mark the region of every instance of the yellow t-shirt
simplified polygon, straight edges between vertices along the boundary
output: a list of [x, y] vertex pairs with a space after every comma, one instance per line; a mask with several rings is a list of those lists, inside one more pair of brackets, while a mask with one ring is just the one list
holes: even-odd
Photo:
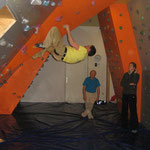
[[66, 46], [67, 50], [66, 56], [64, 57], [63, 61], [67, 63], [76, 63], [80, 61], [85, 59], [88, 55], [87, 49], [85, 47], [81, 46], [80, 45], [78, 50], [77, 50], [74, 48], [70, 46]]

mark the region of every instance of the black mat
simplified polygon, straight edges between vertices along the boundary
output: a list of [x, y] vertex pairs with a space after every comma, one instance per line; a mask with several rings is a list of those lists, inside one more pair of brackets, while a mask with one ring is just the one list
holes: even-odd
[[117, 105], [114, 104], [96, 105], [94, 107], [93, 113], [96, 119], [92, 120], [84, 119], [79, 116], [84, 109], [84, 104], [53, 103], [20, 103], [12, 115], [0, 115], [0, 127], [1, 131], [0, 134], [0, 138], [2, 138], [6, 141], [0, 144], [0, 150], [150, 150], [150, 131], [146, 129], [140, 125], [138, 134], [132, 134], [129, 129], [122, 129], [120, 125], [120, 115], [117, 110]]

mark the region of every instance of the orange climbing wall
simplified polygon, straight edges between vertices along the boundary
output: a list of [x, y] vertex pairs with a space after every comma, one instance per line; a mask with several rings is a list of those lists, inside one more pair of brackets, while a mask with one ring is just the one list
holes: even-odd
[[120, 81], [121, 76], [122, 76], [124, 71], [123, 70], [122, 61], [121, 59], [118, 45], [113, 22], [112, 17], [112, 15], [110, 11], [110, 8], [107, 8], [98, 14], [98, 16], [100, 24], [100, 29], [101, 29], [104, 42], [106, 52], [107, 56], [107, 59], [109, 66], [112, 77], [113, 84], [116, 96], [119, 98], [121, 98]]
[[125, 4], [113, 4], [108, 8], [99, 13], [99, 20], [103, 38], [104, 40], [105, 47], [111, 74], [112, 76], [113, 83], [117, 97], [121, 97], [121, 92], [120, 81], [124, 73], [128, 71], [128, 67], [129, 63], [133, 61], [136, 62], [137, 66], [138, 72], [140, 75], [140, 80], [138, 84], [137, 97], [137, 108], [139, 120], [140, 122], [141, 110], [141, 90], [142, 72], [141, 63], [140, 61], [135, 39], [130, 18], [128, 11], [127, 5]]
[[[0, 114], [11, 114], [30, 84], [32, 83], [32, 81], [48, 55], [48, 53], [44, 55], [42, 59], [40, 58], [36, 60], [32, 60], [32, 56], [37, 52], [40, 50], [38, 49], [33, 49], [33, 45], [38, 42], [43, 41], [46, 36], [47, 33], [52, 26], [57, 26], [60, 30], [63, 36], [65, 34], [65, 30], [62, 28], [63, 24], [69, 24], [71, 28], [72, 29], [78, 26], [85, 21], [98, 13], [111, 4], [117, 0], [109, 0], [105, 1], [95, 0], [63, 0], [61, 6], [57, 6], [57, 7], [53, 12], [45, 21], [40, 27], [39, 32], [37, 35], [35, 34], [31, 37], [29, 41], [24, 45], [27, 50], [26, 51], [26, 55], [23, 54], [20, 50], [10, 63], [9, 63], [3, 71], [3, 74], [6, 74], [8, 70], [13, 70], [18, 67], [18, 68], [10, 77], [7, 81], [7, 83], [3, 85], [0, 89], [0, 96], [1, 94], [0, 103]], [[56, 21], [57, 18], [63, 18], [59, 21]]]

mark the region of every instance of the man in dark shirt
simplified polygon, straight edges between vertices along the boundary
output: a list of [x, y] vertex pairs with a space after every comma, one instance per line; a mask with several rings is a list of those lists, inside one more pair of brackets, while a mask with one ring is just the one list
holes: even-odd
[[137, 111], [136, 105], [137, 101], [136, 93], [137, 89], [137, 84], [139, 80], [139, 74], [137, 72], [136, 68], [136, 64], [133, 62], [132, 61], [129, 65], [129, 71], [126, 73], [124, 75], [121, 81], [121, 86], [123, 87], [122, 104], [122, 115], [121, 113], [122, 121], [122, 127], [127, 128], [128, 126], [128, 106], [129, 104], [130, 112], [130, 124], [131, 132], [133, 133], [137, 133], [138, 122]]

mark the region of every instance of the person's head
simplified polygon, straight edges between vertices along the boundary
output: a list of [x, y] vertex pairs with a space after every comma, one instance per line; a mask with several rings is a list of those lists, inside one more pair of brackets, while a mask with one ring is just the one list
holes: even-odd
[[85, 46], [85, 48], [86, 48], [88, 52], [88, 56], [92, 56], [95, 55], [96, 51], [96, 49], [94, 45], [90, 45], [92, 46]]
[[95, 70], [91, 70], [90, 72], [90, 76], [92, 79], [95, 78], [96, 74], [96, 71]]
[[136, 70], [136, 63], [132, 62], [130, 62], [129, 65], [129, 72], [132, 72]]

